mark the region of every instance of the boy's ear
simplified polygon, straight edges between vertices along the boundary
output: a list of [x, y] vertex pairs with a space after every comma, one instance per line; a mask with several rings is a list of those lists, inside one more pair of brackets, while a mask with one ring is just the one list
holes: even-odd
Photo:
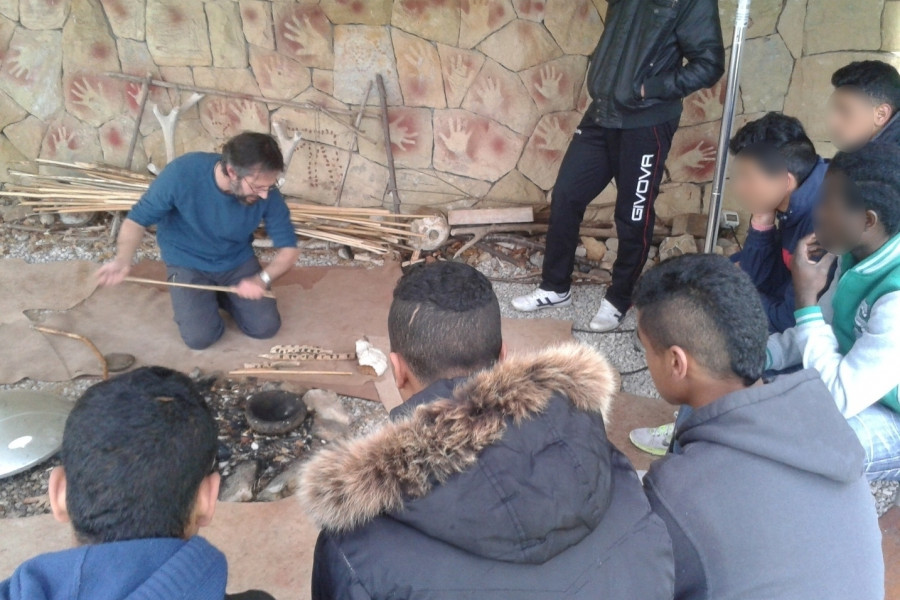
[[389, 357], [396, 385], [398, 389], [403, 389], [408, 384], [410, 376], [409, 368], [405, 360], [397, 352], [391, 352]]
[[887, 103], [883, 103], [876, 106], [874, 110], [875, 123], [877, 127], [882, 127], [890, 120], [893, 115], [892, 107]]
[[688, 374], [688, 365], [689, 361], [688, 356], [684, 349], [679, 346], [671, 346], [667, 352], [667, 359], [669, 363], [670, 372], [673, 378], [677, 380], [685, 380]]
[[498, 356], [498, 362], [501, 362], [505, 360], [507, 356], [508, 352], [508, 348], [504, 340], [501, 344], [500, 350]]
[[66, 501], [66, 493], [67, 481], [64, 469], [61, 465], [53, 469], [50, 474], [48, 488], [48, 495], [52, 513], [55, 519], [61, 523], [67, 523], [71, 521], [67, 510]]
[[878, 215], [875, 211], [867, 210], [865, 214], [865, 231], [870, 232], [877, 226], [880, 220]]
[[198, 527], [204, 527], [210, 525], [213, 519], [218, 499], [221, 477], [219, 473], [212, 473], [204, 478], [199, 486], [196, 503], [193, 514], [194, 514], [195, 522]]

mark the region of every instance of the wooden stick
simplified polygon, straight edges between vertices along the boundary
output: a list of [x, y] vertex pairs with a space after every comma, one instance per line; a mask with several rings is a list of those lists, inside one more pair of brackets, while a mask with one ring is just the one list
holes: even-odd
[[312, 371], [281, 369], [239, 369], [228, 372], [229, 376], [246, 375], [268, 375], [279, 374], [302, 375], [314, 375], [318, 376], [322, 375], [331, 376], [350, 376], [354, 374], [353, 372]]
[[[283, 100], [257, 95], [232, 92], [210, 88], [151, 79], [150, 85], [183, 91], [189, 91], [203, 94], [230, 97], [268, 104], [272, 104], [322, 112], [338, 123], [356, 132], [358, 136], [374, 144], [375, 142], [354, 126], [339, 119], [337, 115], [353, 115], [352, 111], [346, 110], [330, 109], [311, 102], [299, 102], [288, 100]], [[143, 82], [143, 78], [115, 72], [105, 72], [104, 76], [135, 82]]]
[[[373, 85], [370, 79], [366, 91], [360, 109], [354, 122], [355, 130], [348, 150], [348, 154], [352, 159], [352, 154], [357, 151], [358, 141], [358, 136], [355, 131], [360, 129], [361, 123], [368, 101], [369, 96]], [[342, 194], [350, 164], [349, 158], [345, 168], [341, 181], [336, 193], [335, 206], [340, 206]]]
[[381, 109], [382, 113], [381, 117], [384, 136], [384, 142], [387, 160], [389, 179], [388, 193], [391, 194], [393, 203], [393, 213], [399, 213], [400, 200], [397, 189], [396, 175], [390, 135], [386, 93], [384, 82], [382, 75], [380, 73], [376, 75], [376, 82], [380, 98]]
[[80, 341], [87, 346], [95, 355], [100, 363], [102, 370], [102, 376], [103, 380], [107, 380], [109, 376], [108, 364], [104, 356], [93, 342], [86, 337], [81, 335], [42, 326], [34, 325], [33, 329], [42, 333], [66, 337]]
[[[222, 292], [236, 294], [238, 289], [235, 287], [209, 285], [191, 284], [165, 281], [127, 276], [124, 280], [126, 282], [184, 288], [201, 290]], [[275, 295], [270, 291], [266, 291], [263, 296], [267, 298], [275, 298]]]

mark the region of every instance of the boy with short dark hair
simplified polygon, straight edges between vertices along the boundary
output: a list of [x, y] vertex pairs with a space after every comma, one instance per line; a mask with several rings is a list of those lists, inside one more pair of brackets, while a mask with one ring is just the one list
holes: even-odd
[[653, 509], [666, 522], [673, 542], [676, 572], [675, 600], [881, 600], [884, 596], [884, 570], [879, 529], [871, 494], [862, 472], [862, 450], [816, 373], [810, 370], [783, 376], [769, 385], [761, 385], [766, 345], [765, 316], [750, 279], [722, 256], [688, 255], [664, 262], [647, 272], [638, 283], [633, 300], [638, 311], [638, 334], [646, 351], [648, 368], [661, 397], [674, 405], [691, 407], [690, 415], [676, 424], [677, 451], [654, 463], [643, 481]]
[[851, 63], [839, 69], [833, 74], [831, 82], [835, 89], [830, 99], [828, 121], [833, 143], [840, 151], [853, 151], [872, 141], [900, 146], [900, 121], [897, 117], [900, 106], [900, 74], [894, 66], [880, 60], [865, 60]]
[[737, 259], [741, 267], [750, 277], [760, 295], [771, 332], [780, 332], [794, 325], [794, 304], [790, 270], [790, 261], [799, 240], [813, 231], [812, 212], [818, 200], [819, 190], [827, 168], [826, 162], [818, 156], [799, 119], [771, 111], [761, 118], [746, 124], [731, 139], [729, 148], [733, 156], [732, 178], [736, 196], [752, 215], [746, 241]]
[[49, 498], [54, 517], [61, 522], [71, 522], [79, 548], [38, 556], [20, 566], [8, 580], [0, 583], [0, 600], [66, 600], [83, 597], [95, 600], [191, 598], [197, 600], [221, 600], [225, 598], [252, 600], [272, 599], [260, 591], [226, 597], [227, 564], [225, 556], [196, 533], [212, 521], [221, 479], [216, 471], [217, 428], [204, 401], [186, 376], [162, 367], [146, 367], [91, 386], [78, 401], [66, 421], [61, 454], [62, 464], [50, 473]]
[[673, 555], [664, 525], [651, 511], [632, 467], [607, 439], [603, 420], [619, 382], [606, 360], [591, 348], [574, 343], [505, 359], [498, 300], [487, 278], [467, 264], [440, 262], [411, 269], [397, 284], [389, 318], [392, 368], [405, 403], [391, 412], [392, 423], [368, 436], [323, 450], [311, 458], [301, 476], [300, 499], [322, 529], [316, 548], [312, 587], [312, 599], [476, 598], [483, 600], [519, 598], [542, 599], [671, 600]]
[[[768, 339], [768, 369], [780, 370], [800, 364], [818, 370], [841, 413], [848, 419], [866, 451], [866, 469], [869, 479], [900, 479], [900, 337], [897, 332], [900, 325], [900, 146], [870, 143], [854, 153], [839, 153], [832, 161], [825, 180], [823, 196], [816, 213], [815, 234], [800, 242], [792, 266], [796, 303], [797, 326]], [[829, 272], [836, 261], [839, 267], [827, 290]]]

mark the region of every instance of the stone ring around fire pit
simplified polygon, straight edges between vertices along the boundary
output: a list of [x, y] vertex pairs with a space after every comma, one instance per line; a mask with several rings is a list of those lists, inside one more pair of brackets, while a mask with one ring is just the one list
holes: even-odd
[[284, 434], [298, 427], [304, 420], [307, 414], [307, 408], [300, 395], [282, 390], [272, 390], [255, 393], [247, 399], [246, 414], [250, 427], [257, 432], [268, 435], [279, 435]]

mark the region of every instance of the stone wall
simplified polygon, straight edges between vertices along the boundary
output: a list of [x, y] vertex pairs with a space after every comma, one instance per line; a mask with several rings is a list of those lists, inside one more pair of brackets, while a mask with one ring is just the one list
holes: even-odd
[[[385, 78], [392, 145], [402, 201], [407, 208], [480, 206], [522, 203], [545, 205], [567, 142], [588, 102], [583, 83], [588, 57], [602, 31], [606, 0], [301, 0], [297, 2], [253, 0], [0, 0], [0, 179], [7, 179], [6, 166], [38, 157], [124, 164], [137, 114], [140, 85], [102, 76], [113, 71], [277, 99], [316, 103], [332, 113], [211, 95], [180, 116], [175, 152], [217, 149], [226, 138], [244, 129], [268, 131], [276, 121], [290, 134], [299, 130], [304, 137], [289, 167], [286, 192], [305, 200], [333, 204], [341, 191], [343, 205], [381, 206], [388, 179], [376, 94], [372, 92], [359, 139], [347, 128], [376, 72]], [[887, 56], [897, 64], [900, 47], [900, 0], [753, 0], [737, 125], [768, 110], [784, 110], [801, 118], [824, 153], [832, 153], [821, 118], [832, 70], [854, 59]], [[661, 217], [703, 209], [712, 174], [724, 85], [688, 97], [681, 128], [676, 136], [658, 206]], [[154, 87], [141, 124], [135, 166], [165, 165], [164, 137], [150, 107], [168, 112], [187, 95]], [[730, 42], [736, 0], [720, 1], [726, 40]], [[609, 189], [594, 205], [592, 216], [608, 217], [615, 189]]]

